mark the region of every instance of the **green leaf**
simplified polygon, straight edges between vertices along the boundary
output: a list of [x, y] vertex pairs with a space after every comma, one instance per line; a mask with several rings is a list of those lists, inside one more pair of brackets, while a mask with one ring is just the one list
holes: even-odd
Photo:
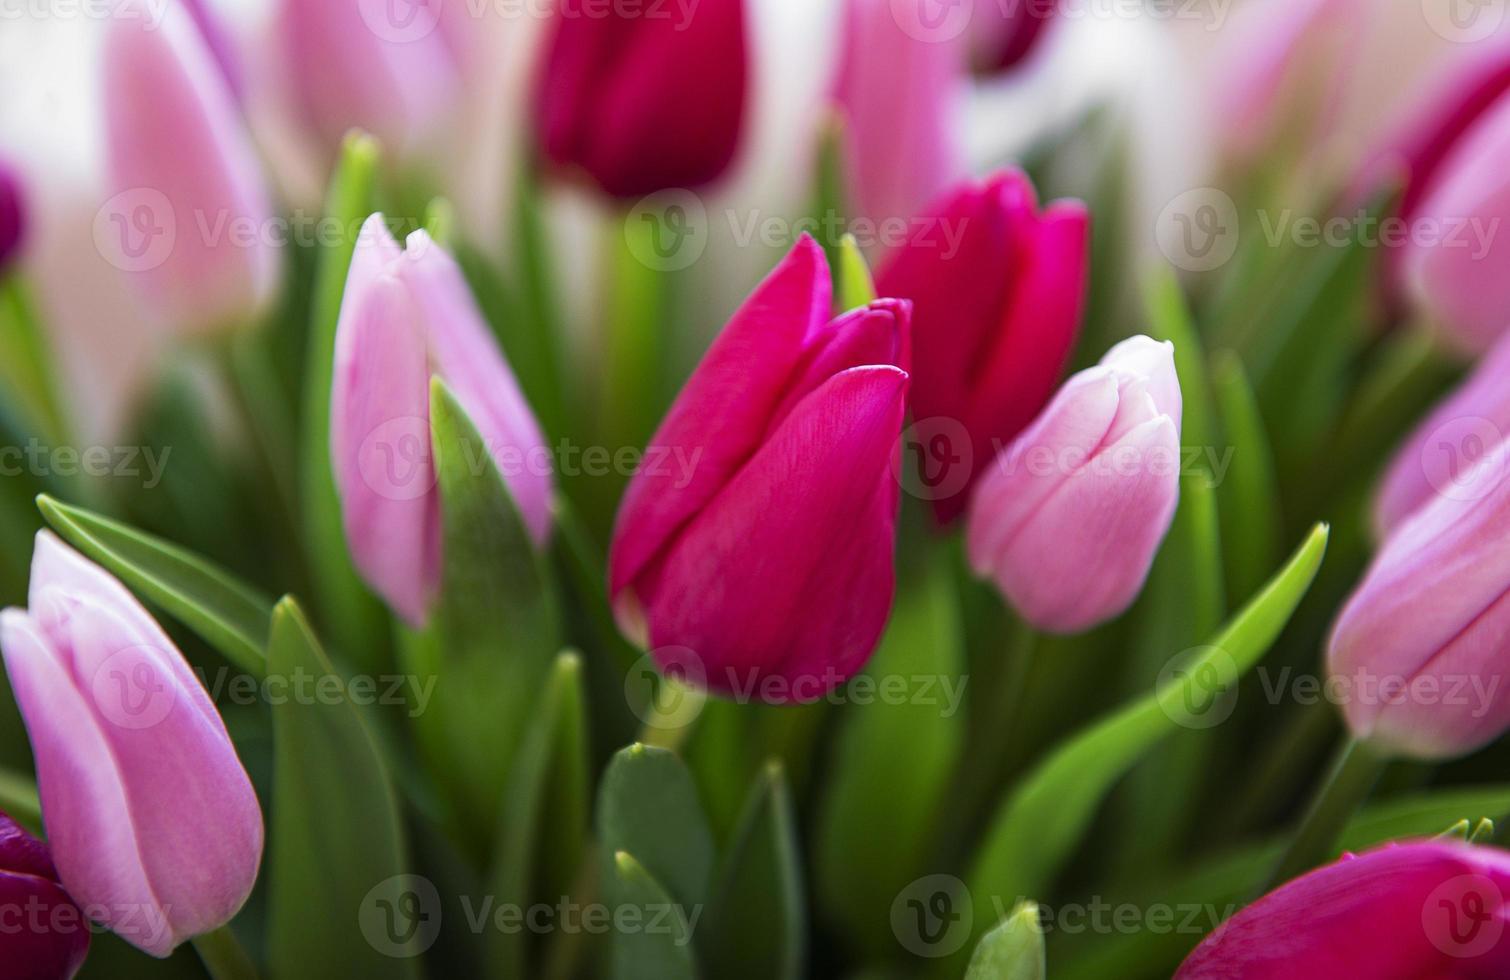
[[350, 559], [341, 520], [341, 509], [330, 460], [330, 419], [335, 337], [348, 271], [362, 222], [371, 214], [380, 153], [375, 139], [355, 130], [346, 138], [326, 196], [325, 216], [340, 236], [324, 241], [319, 248], [312, 298], [305, 369], [300, 456], [303, 519], [320, 620], [345, 655], [365, 669], [375, 672], [382, 666], [381, 651], [387, 649], [386, 618], [382, 605], [365, 586]]
[[513, 189], [517, 270], [518, 278], [509, 280], [517, 307], [511, 316], [499, 316], [494, 325], [529, 403], [533, 407], [544, 431], [552, 438], [578, 430], [563, 401], [563, 361], [559, 339], [567, 336], [561, 311], [543, 193], [530, 148], [522, 148], [521, 159], [514, 161], [516, 180]]
[[1093, 724], [1050, 753], [1003, 802], [971, 869], [968, 886], [976, 904], [975, 927], [978, 934], [990, 926], [993, 905], [1048, 891], [1057, 872], [1078, 844], [1106, 793], [1138, 760], [1164, 738], [1185, 728], [1211, 724], [1222, 704], [1218, 698], [1267, 652], [1307, 591], [1324, 556], [1329, 531], [1318, 524], [1291, 559], [1208, 646], [1150, 694]]
[[[491, 893], [497, 903], [523, 909], [538, 899], [552, 903], [573, 892], [586, 844], [590, 787], [587, 722], [580, 657], [570, 651], [559, 655], [536, 701], [537, 709], [510, 776], [494, 852]], [[495, 931], [489, 943], [490, 975], [505, 980], [534, 975], [529, 969], [528, 932]]]
[[1172, 268], [1159, 264], [1145, 284], [1145, 311], [1151, 336], [1156, 340], [1172, 342], [1174, 349], [1175, 364], [1183, 400], [1182, 445], [1208, 450], [1218, 445], [1215, 413], [1212, 406], [1211, 391], [1208, 381], [1204, 349], [1181, 288]]
[[[433, 885], [409, 872], [404, 835], [392, 779], [366, 720], [351, 701], [323, 696], [316, 698], [289, 697], [271, 705], [274, 767], [268, 856], [269, 878], [268, 956], [272, 975], [290, 980], [334, 977], [418, 978], [418, 955], [439, 924], [440, 909]], [[293, 598], [284, 598], [274, 610], [267, 659], [269, 676], [312, 679], [309, 690], [346, 690]]]
[[1046, 973], [1044, 940], [1038, 904], [1023, 900], [1001, 924], [986, 934], [977, 946], [965, 975], [965, 980], [1044, 980]]
[[706, 901], [713, 860], [713, 843], [707, 820], [689, 770], [673, 752], [639, 743], [618, 751], [603, 774], [598, 793], [598, 839], [606, 855], [626, 850], [634, 855], [686, 909], [701, 906]]
[[43, 495], [36, 502], [45, 519], [64, 539], [121, 579], [128, 587], [186, 625], [238, 667], [260, 677], [267, 665], [264, 656], [274, 604], [256, 591], [210, 563], [174, 545], [123, 524]]
[[[842, 113], [833, 110], [822, 121], [818, 136], [817, 163], [810, 207], [817, 231], [815, 237], [824, 249], [832, 269], [842, 268], [844, 261], [841, 250], [841, 241], [845, 234], [844, 217], [849, 214], [848, 169], [846, 158], [846, 126]], [[842, 292], [835, 291], [835, 314], [844, 312]]]
[[876, 288], [871, 271], [853, 235], [847, 233], [840, 239], [834, 273], [836, 308], [843, 312], [867, 306], [877, 299]]
[[965, 666], [961, 625], [949, 565], [932, 562], [926, 578], [901, 591], [885, 634], [865, 673], [878, 685], [887, 677], [929, 677], [938, 682], [934, 704], [917, 697], [852, 706], [843, 712], [836, 730], [832, 765], [817, 819], [816, 871], [819, 894], [829, 916], [844, 926], [854, 940], [871, 949], [887, 951], [895, 946], [889, 915], [892, 898], [920, 873], [933, 845], [937, 817], [964, 744], [966, 716], [958, 704], [950, 704], [945, 684], [964, 686]]
[[444, 564], [440, 597], [431, 628], [405, 651], [411, 669], [421, 676], [437, 678], [431, 708], [416, 719], [417, 731], [430, 768], [449, 791], [461, 829], [479, 852], [485, 852], [497, 826], [498, 808], [511, 764], [533, 712], [535, 699], [561, 647], [556, 596], [542, 556], [538, 553], [486, 444], [442, 380], [432, 381], [431, 425], [442, 510]]
[[758, 778], [732, 842], [720, 876], [721, 882], [709, 911], [707, 923], [699, 933], [699, 947], [705, 959], [709, 976], [734, 980], [798, 980], [803, 974], [806, 945], [806, 912], [796, 821], [781, 765], [772, 762]]
[[614, 853], [608, 890], [615, 928], [612, 947], [612, 977], [616, 980], [695, 980], [697, 973], [692, 942], [692, 927], [680, 906], [642, 865], [629, 852]]
[[1273, 457], [1265, 425], [1241, 360], [1231, 351], [1222, 351], [1214, 359], [1212, 377], [1230, 458], [1225, 477], [1217, 479], [1221, 500], [1222, 534], [1228, 591], [1231, 596], [1247, 596], [1262, 583], [1264, 573], [1278, 560], [1276, 545], [1282, 525]]

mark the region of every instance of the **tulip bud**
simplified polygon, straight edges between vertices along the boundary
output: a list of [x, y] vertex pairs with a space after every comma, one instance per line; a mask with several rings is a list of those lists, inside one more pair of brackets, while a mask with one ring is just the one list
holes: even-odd
[[495, 459], [509, 458], [499, 469], [527, 529], [542, 547], [549, 536], [553, 479], [548, 446], [509, 366], [454, 261], [422, 231], [411, 233], [402, 251], [377, 213], [363, 224], [351, 262], [337, 328], [331, 412], [332, 462], [348, 545], [356, 565], [372, 587], [412, 625], [422, 626], [441, 578], [440, 501], [432, 455], [429, 417], [430, 377], [437, 374], [449, 384]]
[[884, 299], [829, 322], [831, 291], [827, 261], [815, 241], [805, 236], [728, 323], [684, 388], [650, 445], [680, 465], [643, 469], [631, 482], [617, 517], [610, 558], [609, 589], [621, 627], [653, 651], [663, 669], [717, 692], [781, 702], [816, 699], [857, 672], [874, 649], [888, 615], [894, 587], [893, 542], [900, 490], [892, 471], [905, 404], [908, 304]]
[[210, 0], [183, 0], [185, 6], [205, 43], [237, 101], [241, 102], [244, 92], [244, 80], [235, 49], [222, 21], [209, 4]]
[[1341, 977], [1374, 978], [1496, 978], [1510, 975], [1510, 936], [1504, 928], [1510, 884], [1510, 855], [1500, 849], [1440, 840], [1385, 845], [1355, 856], [1351, 854], [1279, 887], [1231, 917], [1194, 950], [1175, 974], [1175, 980], [1330, 980]]
[[27, 608], [0, 612], [0, 649], [33, 749], [48, 840], [64, 889], [95, 918], [147, 953], [164, 957], [184, 940], [223, 926], [238, 912], [254, 885], [262, 852], [263, 824], [257, 798], [222, 722], [202, 683], [157, 623], [118, 581], [44, 531], [36, 537]]
[[1119, 343], [1094, 367], [1071, 376], [1040, 416], [997, 456], [974, 493], [966, 535], [970, 560], [979, 575], [992, 577], [1023, 618], [1041, 630], [1065, 633], [1082, 631], [1123, 613], [1137, 596], [1173, 517], [1179, 493], [1181, 396], [1171, 345], [1139, 336]]
[[6, 910], [13, 926], [0, 933], [0, 954], [6, 965], [6, 974], [18, 980], [68, 980], [76, 974], [87, 955], [90, 939], [87, 919], [63, 889], [47, 847], [31, 835], [6, 814], [0, 812], [0, 909]]
[[937, 418], [962, 425], [969, 444], [951, 447], [963, 479], [938, 478], [934, 504], [940, 521], [952, 520], [965, 510], [971, 488], [999, 449], [1033, 420], [1052, 394], [1073, 348], [1083, 307], [1088, 260], [1088, 214], [1080, 202], [1055, 202], [1040, 213], [1032, 186], [1024, 175], [1010, 170], [981, 183], [967, 183], [941, 201], [928, 220], [915, 224], [911, 239], [882, 267], [877, 283], [880, 294], [912, 300], [915, 329], [913, 411], [922, 426]]
[[935, 27], [934, 0], [846, 0], [840, 65], [834, 100], [844, 119], [852, 201], [861, 216], [877, 221], [911, 217], [967, 171], [964, 148], [960, 140], [962, 103], [966, 86], [966, 35], [955, 31], [948, 17]]
[[402, 160], [412, 158], [437, 133], [451, 108], [462, 96], [459, 71], [440, 25], [441, 3], [282, 0], [276, 22], [277, 49], [287, 74], [297, 112], [332, 154], [351, 128], [360, 128], [376, 136], [386, 149]]
[[748, 62], [746, 12], [743, 0], [702, 0], [683, 9], [650, 5], [630, 11], [616, 4], [593, 15], [567, 4], [558, 11], [536, 97], [538, 139], [546, 160], [560, 169], [579, 168], [610, 196], [633, 198], [672, 188], [692, 188], [719, 180], [735, 158], [747, 114]]
[[230, 89], [186, 11], [174, 3], [164, 8], [161, 25], [136, 17], [113, 18], [105, 44], [104, 61], [107, 171], [111, 197], [95, 219], [95, 241], [107, 260], [133, 277], [153, 310], [174, 328], [187, 331], [215, 330], [252, 321], [271, 299], [279, 278], [279, 255], [267, 237], [273, 214], [258, 163]]
[[1485, 357], [1459, 389], [1437, 406], [1401, 445], [1385, 473], [1375, 502], [1374, 521], [1377, 537], [1382, 541], [1418, 509], [1438, 496], [1456, 494], [1476, 463], [1481, 460], [1510, 432], [1510, 338], [1505, 338]]
[[18, 175], [7, 165], [0, 160], [0, 276], [8, 271], [20, 251], [26, 235], [26, 214]]
[[1335, 687], [1344, 691], [1343, 710], [1352, 734], [1384, 751], [1425, 759], [1452, 758], [1482, 746], [1510, 727], [1510, 668], [1503, 655], [1503, 638], [1510, 627], [1510, 555], [1502, 544], [1510, 519], [1510, 445], [1500, 442], [1395, 528], [1336, 621], [1329, 643], [1328, 666]]
[[973, 12], [976, 22], [971, 25], [975, 64], [978, 71], [995, 74], [1006, 73], [1024, 61], [1042, 41], [1058, 8], [1059, 0], [989, 0], [976, 5]]

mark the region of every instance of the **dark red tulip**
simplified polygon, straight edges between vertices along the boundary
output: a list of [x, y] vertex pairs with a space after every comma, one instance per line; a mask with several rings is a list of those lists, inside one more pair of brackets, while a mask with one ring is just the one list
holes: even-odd
[[0, 958], [4, 959], [3, 975], [12, 980], [67, 980], [75, 975], [84, 961], [89, 947], [89, 924], [84, 914], [62, 888], [47, 847], [4, 813], [0, 811]]

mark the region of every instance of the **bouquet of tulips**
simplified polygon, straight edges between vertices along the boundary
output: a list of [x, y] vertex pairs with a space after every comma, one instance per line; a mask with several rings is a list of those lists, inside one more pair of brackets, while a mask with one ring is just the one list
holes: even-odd
[[1434, 0], [973, 0], [260, 0], [105, 0], [92, 6], [39, 0], [0, 33], [0, 226], [0, 973], [12, 978], [800, 980], [1069, 980], [1510, 977], [1510, 854], [1494, 845], [1510, 796], [1510, 306], [1510, 19], [1503, 5]]

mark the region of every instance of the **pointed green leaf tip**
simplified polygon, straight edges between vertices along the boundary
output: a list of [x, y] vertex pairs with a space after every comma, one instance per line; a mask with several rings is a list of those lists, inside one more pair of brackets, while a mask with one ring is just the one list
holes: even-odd
[[836, 283], [836, 296], [840, 311], [847, 311], [867, 306], [877, 299], [876, 289], [871, 271], [853, 234], [845, 234], [840, 241], [837, 254]]
[[983, 937], [977, 946], [965, 975], [965, 980], [1042, 980], [1046, 975], [1046, 961], [1039, 906], [1030, 900], [1020, 903], [1002, 923]]

